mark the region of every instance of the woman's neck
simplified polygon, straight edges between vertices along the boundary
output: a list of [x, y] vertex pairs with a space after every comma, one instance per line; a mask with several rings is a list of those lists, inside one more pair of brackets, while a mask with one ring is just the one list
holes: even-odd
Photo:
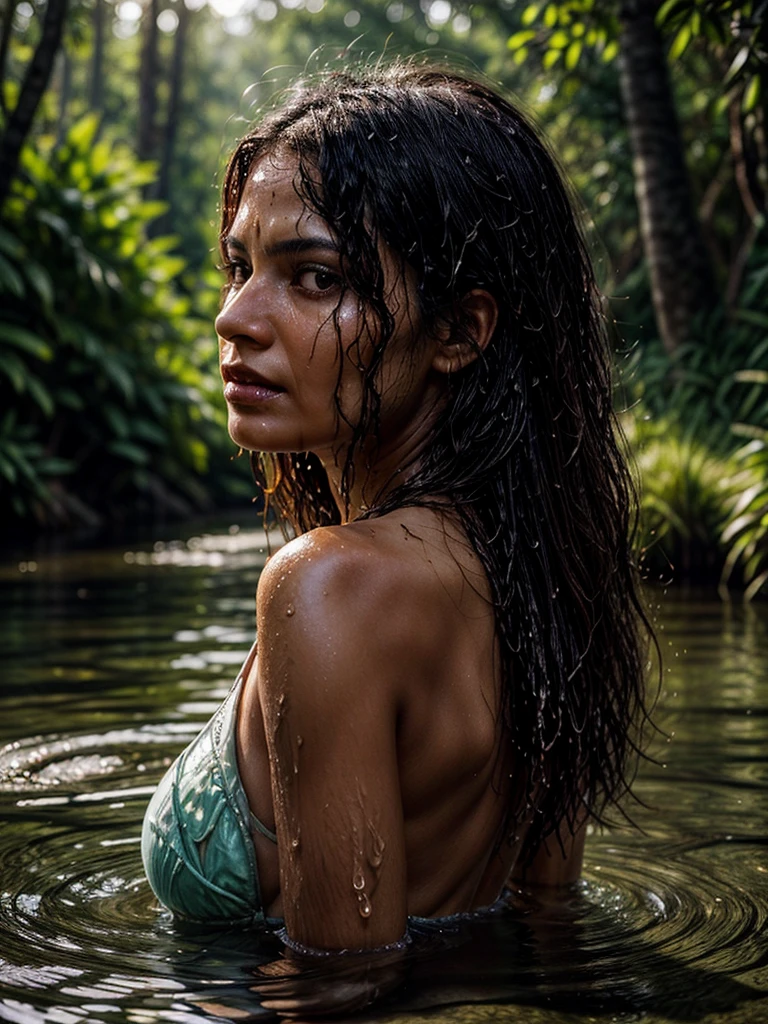
[[345, 496], [343, 476], [348, 453], [347, 446], [328, 452], [317, 452], [328, 475], [329, 483], [343, 523], [357, 519], [412, 476], [417, 470], [424, 451], [434, 435], [434, 421], [438, 418], [436, 414], [421, 418], [419, 422], [410, 424], [392, 440], [364, 443], [353, 457], [351, 487]]

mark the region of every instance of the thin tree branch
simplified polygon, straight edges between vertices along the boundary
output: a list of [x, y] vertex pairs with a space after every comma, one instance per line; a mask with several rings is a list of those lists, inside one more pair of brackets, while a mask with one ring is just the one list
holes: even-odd
[[48, 0], [44, 18], [41, 37], [26, 71], [16, 107], [10, 115], [0, 142], [0, 211], [8, 195], [17, 170], [23, 144], [31, 128], [36, 111], [49, 82], [56, 54], [61, 44], [69, 0]]

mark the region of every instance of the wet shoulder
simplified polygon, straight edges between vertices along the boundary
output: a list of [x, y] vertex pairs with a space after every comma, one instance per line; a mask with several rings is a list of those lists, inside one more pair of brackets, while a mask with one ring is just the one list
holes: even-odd
[[267, 646], [284, 649], [283, 661], [309, 655], [342, 668], [345, 661], [354, 661], [358, 669], [367, 669], [394, 685], [417, 672], [441, 642], [440, 633], [446, 629], [446, 618], [440, 611], [446, 597], [445, 574], [456, 571], [450, 566], [440, 571], [445, 557], [440, 529], [432, 524], [429, 514], [414, 515], [406, 511], [379, 519], [314, 530], [288, 543], [269, 562], [259, 582], [257, 605], [260, 652]]

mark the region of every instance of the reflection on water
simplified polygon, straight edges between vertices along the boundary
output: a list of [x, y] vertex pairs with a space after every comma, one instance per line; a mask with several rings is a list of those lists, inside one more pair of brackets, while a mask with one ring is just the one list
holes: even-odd
[[326, 962], [286, 976], [276, 939], [240, 932], [215, 934], [177, 928], [155, 902], [143, 876], [139, 851], [140, 824], [149, 794], [177, 751], [189, 741], [223, 698], [253, 638], [253, 594], [265, 554], [264, 536], [241, 530], [133, 550], [59, 555], [0, 568], [0, 1019], [23, 1022], [194, 1022], [275, 1017], [276, 1011], [327, 1001], [353, 1012], [376, 989], [384, 998], [354, 1019], [527, 1022], [694, 1021], [765, 1024], [768, 1017], [768, 607], [726, 606], [672, 595], [654, 598], [666, 664], [656, 763], [643, 766], [637, 791], [644, 804], [631, 812], [644, 831], [594, 834], [588, 842], [584, 880], [567, 899], [551, 906], [518, 896], [502, 912], [421, 930], [405, 958], [381, 962]]

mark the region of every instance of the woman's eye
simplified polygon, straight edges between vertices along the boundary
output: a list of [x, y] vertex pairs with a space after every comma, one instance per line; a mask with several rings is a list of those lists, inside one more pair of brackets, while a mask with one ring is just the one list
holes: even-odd
[[297, 282], [301, 288], [309, 292], [320, 294], [330, 291], [339, 286], [339, 280], [338, 276], [330, 271], [316, 268], [305, 268], [298, 273], [297, 278]]
[[245, 283], [249, 275], [247, 266], [242, 261], [226, 259], [220, 268], [225, 273], [228, 286], [239, 286]]

